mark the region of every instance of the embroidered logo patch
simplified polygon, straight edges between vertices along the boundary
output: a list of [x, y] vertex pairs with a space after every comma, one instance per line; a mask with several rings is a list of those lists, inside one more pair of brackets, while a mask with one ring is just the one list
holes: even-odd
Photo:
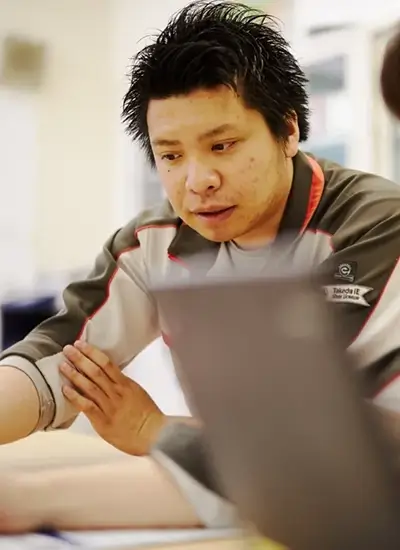
[[353, 261], [347, 261], [349, 262], [344, 262], [338, 265], [334, 275], [336, 279], [342, 280], [350, 282], [354, 282], [356, 276], [357, 268], [357, 263]]
[[344, 284], [339, 284], [337, 285], [328, 285], [324, 287], [326, 297], [329, 302], [340, 303], [349, 303], [367, 307], [371, 306], [367, 301], [364, 296], [373, 289], [365, 286], [358, 285]]

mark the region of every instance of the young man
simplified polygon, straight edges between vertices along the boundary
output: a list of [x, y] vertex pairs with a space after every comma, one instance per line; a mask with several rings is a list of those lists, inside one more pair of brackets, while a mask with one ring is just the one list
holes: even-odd
[[[69, 425], [79, 410], [86, 413], [101, 436], [131, 454], [145, 454], [166, 420], [145, 392], [119, 371], [155, 338], [169, 330], [161, 324], [148, 286], [154, 276], [172, 269], [187, 276], [195, 253], [208, 251], [209, 273], [226, 266], [239, 270], [250, 264], [261, 273], [268, 261], [271, 243], [282, 235], [291, 236], [293, 260], [307, 255], [311, 266], [321, 266], [327, 274], [326, 296], [340, 308], [347, 331], [349, 348], [359, 353], [371, 397], [393, 417], [395, 425], [400, 411], [400, 357], [399, 352], [400, 306], [400, 189], [394, 183], [304, 155], [297, 145], [308, 136], [308, 102], [305, 76], [271, 19], [235, 3], [195, 2], [180, 12], [150, 46], [143, 49], [134, 59], [123, 115], [131, 135], [141, 143], [149, 160], [156, 166], [169, 201], [142, 214], [110, 238], [87, 281], [73, 284], [65, 291], [65, 309], [3, 354], [0, 371], [0, 442], [12, 441], [39, 429], [54, 429]], [[42, 494], [39, 519], [62, 526], [116, 525], [226, 523], [233, 512], [223, 499], [205, 463], [199, 432], [191, 426], [173, 425], [166, 430], [152, 456], [125, 466], [49, 474], [39, 480], [19, 482], [26, 494]], [[62, 490], [73, 496], [63, 505], [53, 499]], [[166, 511], [162, 494], [174, 502]], [[121, 503], [110, 512], [113, 497]], [[91, 508], [93, 515], [81, 515], [81, 510]], [[174, 479], [181, 492], [168, 480]], [[79, 497], [72, 506], [76, 489]], [[33, 495], [26, 506], [36, 501]]]

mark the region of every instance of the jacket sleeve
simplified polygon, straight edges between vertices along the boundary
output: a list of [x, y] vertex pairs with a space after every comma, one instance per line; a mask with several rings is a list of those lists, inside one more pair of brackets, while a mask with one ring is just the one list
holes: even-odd
[[104, 351], [114, 363], [123, 368], [143, 349], [159, 335], [158, 320], [156, 308], [146, 286], [146, 272], [139, 241], [136, 234], [134, 221], [110, 238], [97, 258], [93, 269], [86, 280], [74, 283], [66, 288], [63, 295], [64, 307], [58, 314], [38, 326], [23, 340], [3, 352], [0, 357], [0, 366], [12, 366], [26, 373], [34, 383], [40, 399], [40, 420], [35, 430], [64, 427], [68, 425], [74, 420], [76, 413], [64, 398], [62, 392], [62, 386], [66, 381], [59, 372], [59, 366], [63, 360], [62, 347], [79, 339], [83, 339]]
[[203, 525], [212, 528], [227, 528], [237, 526], [237, 516], [235, 507], [227, 500], [215, 473], [208, 455], [207, 448], [200, 428], [177, 422], [168, 426], [163, 430], [159, 439], [152, 451], [152, 456], [170, 476], [193, 507]]

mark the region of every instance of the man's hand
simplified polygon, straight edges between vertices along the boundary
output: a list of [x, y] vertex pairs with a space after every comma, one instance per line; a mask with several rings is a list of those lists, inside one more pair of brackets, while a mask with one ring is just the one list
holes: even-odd
[[63, 392], [67, 400], [79, 411], [85, 414], [98, 434], [105, 440], [117, 448], [129, 454], [136, 455], [144, 455], [148, 453], [151, 446], [165, 422], [165, 417], [146, 391], [135, 382], [121, 372], [117, 366], [111, 363], [109, 359], [103, 352], [84, 342], [80, 341], [64, 348], [64, 353], [70, 364], [64, 362], [60, 368], [61, 372], [71, 383], [73, 387], [63, 386]]

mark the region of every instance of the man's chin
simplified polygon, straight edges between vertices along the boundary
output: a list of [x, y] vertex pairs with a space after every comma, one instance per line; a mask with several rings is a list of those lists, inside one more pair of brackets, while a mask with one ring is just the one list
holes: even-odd
[[232, 240], [235, 238], [235, 234], [231, 231], [227, 231], [225, 228], [217, 229], [210, 230], [210, 229], [196, 227], [195, 229], [197, 233], [198, 233], [203, 237], [208, 240], [212, 242], [219, 243], [227, 242]]

